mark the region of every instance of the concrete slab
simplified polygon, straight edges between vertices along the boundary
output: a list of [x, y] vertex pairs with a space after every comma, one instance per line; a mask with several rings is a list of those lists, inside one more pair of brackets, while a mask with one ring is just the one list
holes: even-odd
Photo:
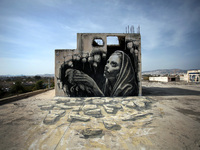
[[[0, 145], [0, 149], [46, 149], [50, 150], [61, 149], [119, 149], [119, 150], [126, 149], [199, 149], [200, 145], [200, 120], [199, 116], [200, 112], [200, 101], [199, 97], [200, 93], [200, 87], [197, 85], [178, 85], [154, 83], [143, 83], [144, 91], [146, 95], [142, 97], [110, 98], [110, 107], [114, 104], [123, 106], [114, 115], [106, 112], [103, 105], [96, 105], [98, 110], [99, 108], [103, 117], [97, 118], [89, 115], [85, 115], [82, 109], [83, 105], [79, 101], [84, 100], [82, 101], [90, 100], [91, 105], [95, 105], [91, 102], [96, 98], [77, 99], [72, 98], [64, 104], [66, 105], [69, 101], [71, 106], [73, 101], [72, 109], [60, 110], [51, 109], [54, 111], [49, 110], [41, 110], [41, 105], [54, 105], [61, 104], [59, 100], [57, 101], [53, 99], [54, 95], [54, 90], [53, 90], [31, 97], [12, 103], [6, 104], [0, 107], [0, 136], [1, 140]], [[146, 108], [140, 109], [130, 108], [120, 103], [124, 102], [133, 102], [136, 100], [144, 102]], [[86, 122], [82, 121], [67, 121], [70, 117], [71, 114], [88, 117], [91, 119]], [[58, 118], [50, 124], [46, 124], [43, 122], [48, 115], [53, 113], [55, 117], [60, 114], [59, 118]], [[101, 133], [86, 137], [83, 135], [83, 131], [87, 131], [88, 128], [93, 130], [98, 129]], [[133, 116], [133, 118], [123, 122], [123, 117]], [[118, 125], [121, 127], [112, 129], [114, 125]], [[176, 88], [175, 93], [170, 90]], [[74, 107], [78, 111], [72, 111]], [[184, 91], [182, 95], [180, 91]], [[106, 100], [105, 96], [102, 100]], [[59, 111], [64, 111], [64, 113]]]

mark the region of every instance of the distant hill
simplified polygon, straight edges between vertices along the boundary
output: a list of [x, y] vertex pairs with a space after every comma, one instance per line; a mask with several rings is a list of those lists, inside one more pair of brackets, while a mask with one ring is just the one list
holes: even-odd
[[0, 77], [17, 77], [30, 76], [35, 76], [48, 77], [54, 77], [54, 74], [44, 74], [30, 75], [11, 75], [7, 74], [9, 75], [0, 75]]
[[143, 70], [142, 75], [148, 74], [155, 75], [161, 75], [170, 74], [168, 75], [173, 74], [186, 74], [187, 72], [187, 70], [175, 69], [158, 69], [156, 70], [148, 71], [144, 71]]
[[54, 74], [40, 74], [36, 76], [47, 77], [54, 77]]

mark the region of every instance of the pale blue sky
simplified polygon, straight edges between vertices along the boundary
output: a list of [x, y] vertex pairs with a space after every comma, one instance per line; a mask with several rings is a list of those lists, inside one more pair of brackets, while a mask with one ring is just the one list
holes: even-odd
[[139, 24], [141, 28], [142, 48], [142, 70], [145, 71], [156, 69], [170, 69], [174, 68], [187, 69], [200, 69], [200, 0], [110, 0], [25, 0], [0, 0], [0, 75], [4, 75], [8, 74], [15, 75], [22, 74], [27, 75], [31, 75], [49, 73], [54, 73], [54, 49], [65, 49], [76, 48], [76, 33], [124, 33], [126, 25], [134, 25], [136, 28]]

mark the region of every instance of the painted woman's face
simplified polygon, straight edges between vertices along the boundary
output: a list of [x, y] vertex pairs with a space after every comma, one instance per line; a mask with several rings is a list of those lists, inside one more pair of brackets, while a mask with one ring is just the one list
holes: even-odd
[[119, 56], [116, 54], [112, 54], [108, 60], [107, 59], [107, 63], [104, 69], [104, 76], [109, 79], [115, 79], [117, 76], [120, 70], [121, 66], [121, 61], [120, 56]]

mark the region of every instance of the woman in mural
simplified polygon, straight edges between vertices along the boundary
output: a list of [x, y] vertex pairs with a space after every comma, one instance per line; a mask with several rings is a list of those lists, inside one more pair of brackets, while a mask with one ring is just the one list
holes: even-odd
[[131, 61], [128, 55], [126, 54], [122, 51], [117, 50], [108, 59], [104, 69], [104, 76], [106, 79], [106, 81], [103, 89], [101, 90], [96, 83], [91, 77], [86, 74], [79, 71], [73, 76], [73, 81], [81, 88], [83, 85], [87, 87], [87, 92], [88, 90], [94, 94], [94, 96], [109, 96], [113, 97], [118, 96], [131, 96], [136, 95], [137, 91], [137, 88], [135, 79], [135, 75]]

